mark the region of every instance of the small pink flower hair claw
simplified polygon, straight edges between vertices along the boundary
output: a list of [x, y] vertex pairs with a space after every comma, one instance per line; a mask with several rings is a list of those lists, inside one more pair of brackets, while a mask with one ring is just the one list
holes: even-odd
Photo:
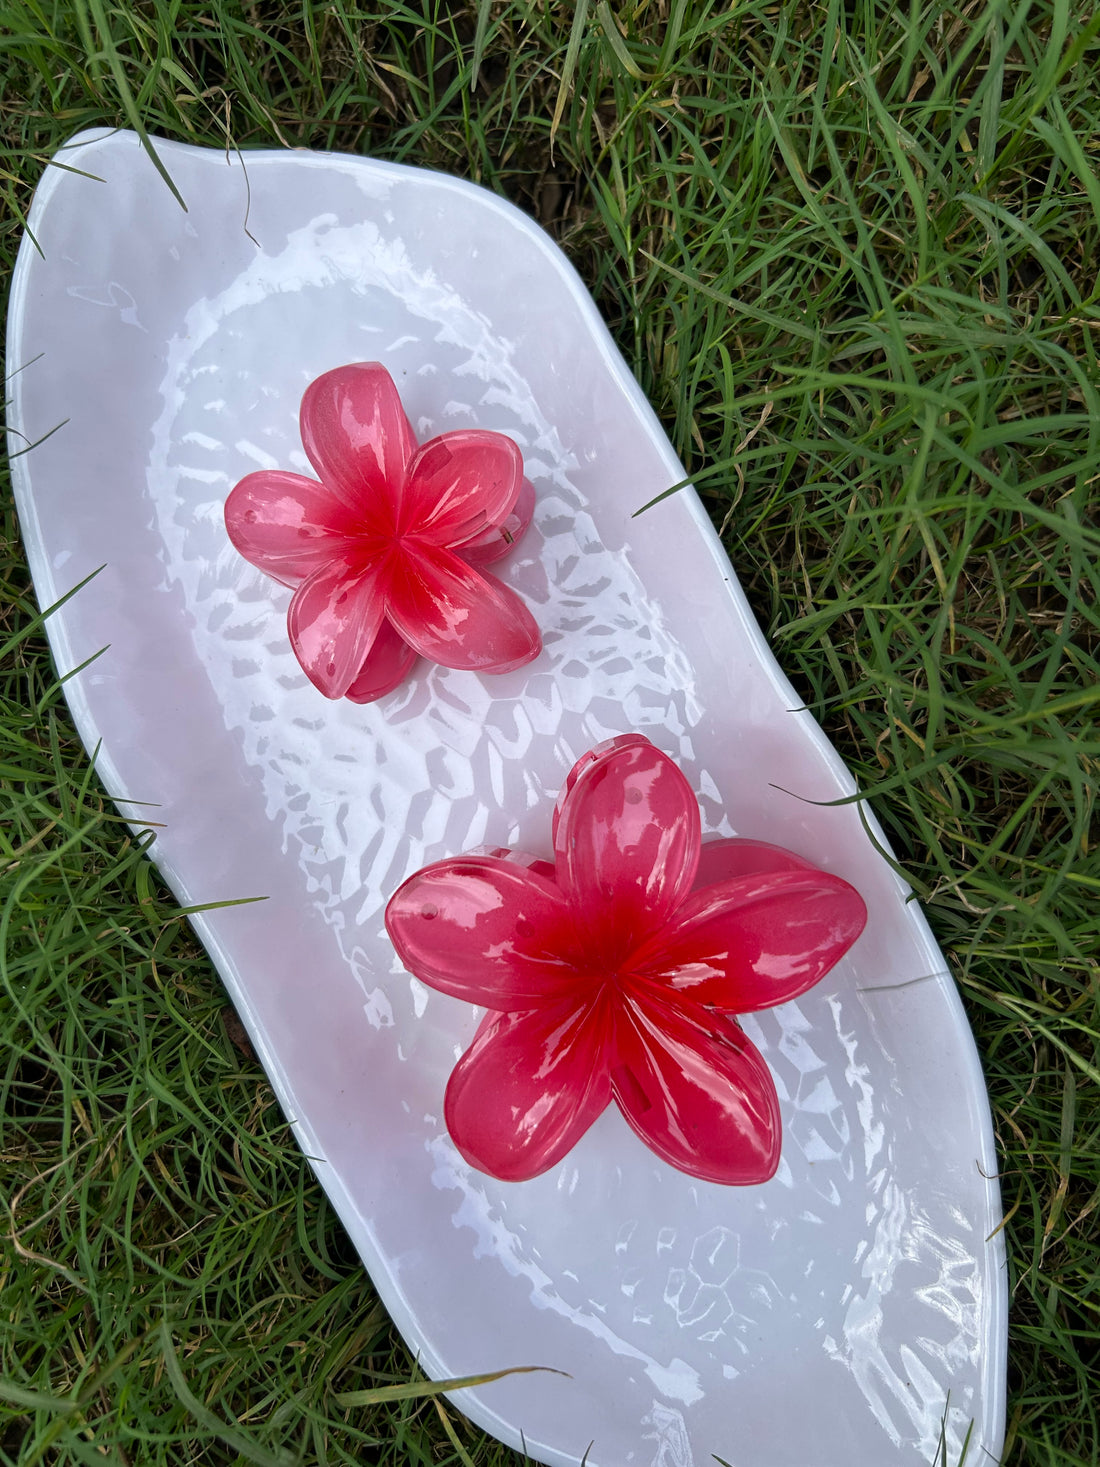
[[490, 1010], [448, 1081], [444, 1109], [448, 1131], [469, 1164], [502, 1180], [528, 1180], [559, 1162], [613, 1100], [637, 1135], [669, 1164], [700, 1179], [733, 1185], [766, 1182], [778, 1167], [781, 1133], [777, 1094], [765, 1061], [732, 1017], [794, 1000], [822, 978], [853, 944], [866, 923], [865, 903], [847, 882], [774, 845], [735, 837], [701, 845], [698, 803], [678, 767], [641, 735], [625, 735], [588, 752], [571, 771], [554, 814], [553, 863], [507, 851], [469, 854], [431, 864], [405, 882], [387, 905], [386, 926], [405, 968], [435, 989]]
[[289, 641], [306, 674], [325, 697], [367, 703], [391, 691], [407, 676], [418, 654], [450, 668], [500, 674], [526, 664], [541, 651], [540, 630], [516, 593], [480, 568], [505, 555], [531, 522], [534, 498], [517, 445], [501, 433], [475, 430], [449, 431], [419, 446], [390, 375], [378, 362], [340, 366], [311, 382], [302, 399], [299, 422], [304, 450], [320, 480], [278, 470], [250, 473], [231, 490], [224, 510], [229, 538], [244, 558], [294, 591], [288, 614]]

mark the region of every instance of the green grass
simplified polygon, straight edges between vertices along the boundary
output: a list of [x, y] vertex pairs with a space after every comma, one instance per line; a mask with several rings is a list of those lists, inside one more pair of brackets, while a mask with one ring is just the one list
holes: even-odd
[[[81, 126], [115, 123], [210, 146], [301, 146], [362, 152], [472, 177], [530, 210], [570, 254], [698, 484], [779, 658], [867, 791], [953, 967], [983, 1055], [1000, 1149], [1012, 1299], [1007, 1463], [1066, 1466], [1100, 1461], [1095, 1392], [1100, 1324], [1098, 711], [1100, 398], [1096, 261], [1100, 256], [1100, 13], [1066, 4], [756, 0], [461, 4], [233, 3], [0, 0], [2, 260], [10, 271], [32, 189], [52, 149]], [[435, 1398], [343, 1406], [338, 1399], [416, 1375], [294, 1143], [210, 967], [134, 839], [106, 802], [71, 728], [41, 634], [5, 479], [0, 612], [1, 1181], [9, 1212], [0, 1227], [0, 1463], [519, 1463]]]

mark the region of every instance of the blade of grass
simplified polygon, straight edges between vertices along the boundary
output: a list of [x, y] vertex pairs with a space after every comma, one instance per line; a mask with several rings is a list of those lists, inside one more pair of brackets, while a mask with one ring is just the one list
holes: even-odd
[[509, 1376], [536, 1373], [545, 1373], [567, 1376], [565, 1372], [548, 1367], [526, 1366], [436, 1381], [411, 1382], [334, 1395], [335, 1403], [344, 1408], [369, 1406], [389, 1402], [418, 1400], [489, 1384]]

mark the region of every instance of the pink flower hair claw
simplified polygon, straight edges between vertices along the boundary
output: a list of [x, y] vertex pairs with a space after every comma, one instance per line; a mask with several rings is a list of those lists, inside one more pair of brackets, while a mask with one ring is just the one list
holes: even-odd
[[249, 473], [230, 493], [224, 511], [230, 541], [247, 560], [294, 591], [288, 614], [289, 641], [306, 674], [325, 697], [367, 703], [389, 693], [407, 676], [418, 654], [450, 668], [501, 674], [537, 657], [542, 645], [536, 622], [517, 595], [481, 568], [505, 555], [531, 522], [534, 498], [517, 445], [501, 433], [475, 430], [449, 431], [419, 446], [389, 373], [377, 362], [338, 367], [309, 384], [299, 411], [303, 447], [320, 480], [278, 470]]
[[567, 779], [553, 822], [553, 862], [502, 850], [446, 859], [424, 868], [401, 886], [388, 905], [385, 924], [407, 970], [435, 989], [490, 1010], [446, 1086], [445, 1120], [457, 1148], [473, 1166], [502, 1180], [528, 1180], [558, 1163], [613, 1100], [638, 1136], [669, 1164], [700, 1179], [727, 1184], [763, 1183], [778, 1166], [781, 1131], [776, 1089], [764, 1060], [732, 1016], [783, 1004], [810, 989], [844, 955], [866, 925], [865, 904], [851, 885], [778, 846], [734, 837], [701, 845], [699, 805], [679, 768], [642, 735], [623, 735], [581, 758]]

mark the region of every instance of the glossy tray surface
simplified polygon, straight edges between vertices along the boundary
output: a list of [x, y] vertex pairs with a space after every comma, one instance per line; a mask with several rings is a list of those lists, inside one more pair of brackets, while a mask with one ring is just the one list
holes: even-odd
[[[821, 805], [851, 792], [851, 781], [771, 658], [700, 504], [690, 490], [631, 517], [683, 471], [574, 272], [531, 221], [487, 192], [432, 173], [335, 155], [259, 152], [241, 159], [164, 142], [156, 146], [189, 206], [183, 213], [131, 133], [85, 133], [62, 156], [93, 178], [47, 169], [19, 260], [9, 316], [10, 424], [38, 446], [13, 462], [22, 524], [42, 605], [104, 567], [49, 623], [61, 672], [109, 648], [67, 685], [74, 716], [114, 797], [158, 805], [157, 862], [186, 904], [262, 895], [269, 901], [205, 914], [196, 924], [249, 1028], [283, 1106], [393, 1316], [430, 1375], [446, 1377], [533, 1363], [569, 1373], [514, 1377], [455, 1398], [477, 1423], [547, 1463], [611, 1467], [701, 1467], [716, 1455], [736, 1467], [931, 1463], [944, 1421], [952, 1463], [973, 1419], [972, 1461], [998, 1452], [1004, 1426], [1005, 1290], [989, 1109], [972, 1037], [948, 971], [919, 911], [864, 831], [855, 807]], [[776, 1078], [785, 1133], [779, 1173], [763, 1187], [728, 1188], [676, 1173], [647, 1151], [612, 1108], [546, 1176], [511, 1185], [470, 1170], [441, 1121], [445, 1078], [477, 1028], [477, 1010], [429, 990], [401, 969], [382, 927], [385, 901], [420, 866], [484, 843], [544, 851], [554, 800], [574, 760], [604, 738], [640, 731], [678, 762], [701, 800], [705, 833], [775, 841], [853, 883], [868, 904], [868, 927], [844, 961], [802, 999], [743, 1021]], [[232, 484], [255, 468], [310, 472], [298, 435], [298, 400], [312, 377], [355, 360], [381, 360], [394, 377], [418, 437], [471, 425], [512, 435], [538, 495], [534, 523], [513, 557], [494, 568], [536, 613], [546, 645], [536, 662], [495, 678], [419, 664], [412, 678], [377, 704], [327, 703], [307, 681], [286, 643], [286, 592], [246, 564], [228, 544], [221, 509]]]

